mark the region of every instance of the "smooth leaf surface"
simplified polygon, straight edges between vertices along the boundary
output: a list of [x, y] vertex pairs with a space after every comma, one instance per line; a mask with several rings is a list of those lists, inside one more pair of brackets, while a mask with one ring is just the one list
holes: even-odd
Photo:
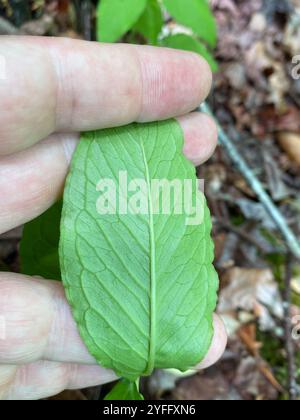
[[150, 44], [155, 45], [157, 44], [157, 39], [163, 25], [163, 20], [162, 11], [160, 5], [157, 0], [148, 0], [146, 8], [144, 12], [134, 27], [134, 31], [135, 30], [143, 35], [147, 39]]
[[192, 29], [195, 34], [196, 34], [205, 41], [212, 47], [216, 47], [217, 35], [217, 26], [213, 15], [208, 4], [207, 0], [163, 0], [163, 3], [170, 14], [179, 23]]
[[140, 394], [136, 381], [132, 382], [125, 379], [123, 379], [119, 381], [118, 382], [114, 387], [106, 396], [103, 400], [144, 400], [143, 396]]
[[175, 34], [177, 35], [172, 35], [165, 38], [161, 40], [161, 45], [170, 48], [179, 49], [196, 52], [206, 59], [210, 65], [213, 72], [216, 72], [218, 69], [218, 65], [217, 63], [204, 44], [203, 44], [193, 37], [185, 34]]
[[147, 0], [100, 0], [97, 10], [97, 40], [103, 42], [115, 42], [130, 29], [137, 21], [143, 12], [147, 4]]
[[[65, 189], [61, 228], [60, 255], [62, 274], [67, 296], [70, 303], [82, 337], [91, 353], [102, 366], [114, 369], [117, 374], [132, 381], [142, 375], [148, 375], [156, 368], [176, 368], [184, 371], [198, 363], [207, 353], [213, 336], [212, 315], [216, 303], [217, 275], [213, 267], [213, 244], [210, 237], [211, 225], [210, 215], [202, 194], [193, 181], [193, 197], [204, 206], [202, 224], [188, 226], [185, 213], [177, 214], [176, 206], [178, 197], [171, 201], [170, 212], [153, 212], [161, 198], [154, 202], [150, 189], [151, 179], [195, 180], [195, 169], [182, 154], [183, 134], [178, 123], [174, 121], [138, 125], [85, 133], [74, 155]], [[99, 180], [113, 180], [117, 187], [116, 195], [119, 203], [116, 214], [99, 215], [96, 205], [106, 195], [99, 191]], [[149, 210], [143, 214], [134, 214], [133, 209], [145, 199]], [[147, 190], [135, 191], [138, 184], [137, 179], [145, 182]], [[107, 210], [112, 210], [116, 205], [110, 197], [107, 201]], [[127, 182], [119, 182], [119, 173], [127, 172]], [[128, 201], [129, 212], [125, 213], [123, 205]], [[132, 191], [126, 198], [126, 183]]]
[[28, 223], [24, 227], [20, 248], [21, 268], [21, 273], [28, 275], [36, 275], [41, 276], [47, 279], [60, 280], [61, 278], [59, 259], [58, 249], [60, 233], [60, 225], [62, 205], [62, 201], [59, 201], [43, 214], [34, 220]]

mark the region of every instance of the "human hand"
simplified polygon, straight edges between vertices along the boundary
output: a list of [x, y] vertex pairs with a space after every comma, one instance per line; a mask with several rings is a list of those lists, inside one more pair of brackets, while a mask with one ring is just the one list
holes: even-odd
[[[208, 65], [197, 55], [181, 51], [129, 45], [109, 45], [54, 38], [10, 37], [1, 36], [0, 41], [0, 105], [0, 234], [31, 220], [44, 212], [61, 196], [71, 157], [78, 141], [78, 132], [126, 124], [135, 121], [142, 122], [177, 117], [183, 129], [185, 137], [184, 153], [196, 166], [208, 159], [215, 149], [217, 137], [213, 121], [206, 115], [198, 113], [189, 113], [205, 99], [211, 86], [211, 74]], [[105, 383], [116, 379], [112, 371], [99, 367], [82, 342], [71, 314], [61, 283], [39, 279], [11, 273], [0, 273], [0, 399], [38, 399], [53, 395], [67, 388], [81, 388]], [[222, 322], [215, 316], [215, 334], [209, 353], [196, 369], [202, 369], [214, 363], [223, 353], [226, 342], [226, 335]]]

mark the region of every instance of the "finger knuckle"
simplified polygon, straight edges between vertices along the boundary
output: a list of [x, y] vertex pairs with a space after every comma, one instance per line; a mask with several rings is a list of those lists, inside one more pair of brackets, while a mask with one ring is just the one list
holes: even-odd
[[17, 364], [30, 361], [37, 360], [40, 356], [47, 342], [47, 338], [51, 323], [51, 318], [45, 288], [29, 278], [27, 282], [16, 280], [14, 276], [8, 273], [0, 273], [0, 322], [1, 326], [0, 349], [0, 363], [13, 363]]

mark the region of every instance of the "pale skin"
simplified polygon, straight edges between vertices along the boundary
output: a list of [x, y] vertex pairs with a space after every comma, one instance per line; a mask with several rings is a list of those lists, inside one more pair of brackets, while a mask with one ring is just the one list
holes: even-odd
[[[185, 137], [184, 154], [196, 165], [203, 163], [212, 155], [217, 143], [216, 127], [208, 115], [190, 112], [206, 98], [210, 89], [212, 77], [209, 67], [205, 61], [193, 53], [139, 46], [120, 45], [108, 45], [63, 39], [1, 36], [0, 41], [0, 57], [3, 68], [0, 85], [0, 234], [31, 220], [45, 211], [61, 196], [70, 161], [78, 140], [78, 132], [126, 124], [134, 121], [143, 122], [176, 117], [181, 124]], [[79, 335], [60, 283], [11, 273], [0, 273], [0, 319], [5, 328], [5, 335], [0, 338], [0, 399], [38, 399], [53, 395], [65, 389], [75, 389], [107, 383], [116, 378], [112, 371], [100, 367], [88, 352]], [[214, 320], [214, 338], [208, 354], [195, 369], [203, 369], [213, 364], [221, 357], [226, 345], [226, 333], [221, 321], [216, 314]]]

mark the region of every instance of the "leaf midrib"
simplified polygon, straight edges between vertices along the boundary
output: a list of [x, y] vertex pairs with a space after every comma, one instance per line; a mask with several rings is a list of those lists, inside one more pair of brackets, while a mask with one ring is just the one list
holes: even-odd
[[154, 368], [155, 362], [156, 340], [156, 255], [155, 236], [154, 232], [153, 209], [153, 205], [152, 201], [149, 168], [146, 156], [144, 144], [141, 138], [141, 148], [142, 152], [145, 171], [146, 180], [148, 187], [148, 203], [149, 223], [150, 245], [150, 315], [149, 348], [148, 364], [144, 373], [146, 375], [150, 375]]

